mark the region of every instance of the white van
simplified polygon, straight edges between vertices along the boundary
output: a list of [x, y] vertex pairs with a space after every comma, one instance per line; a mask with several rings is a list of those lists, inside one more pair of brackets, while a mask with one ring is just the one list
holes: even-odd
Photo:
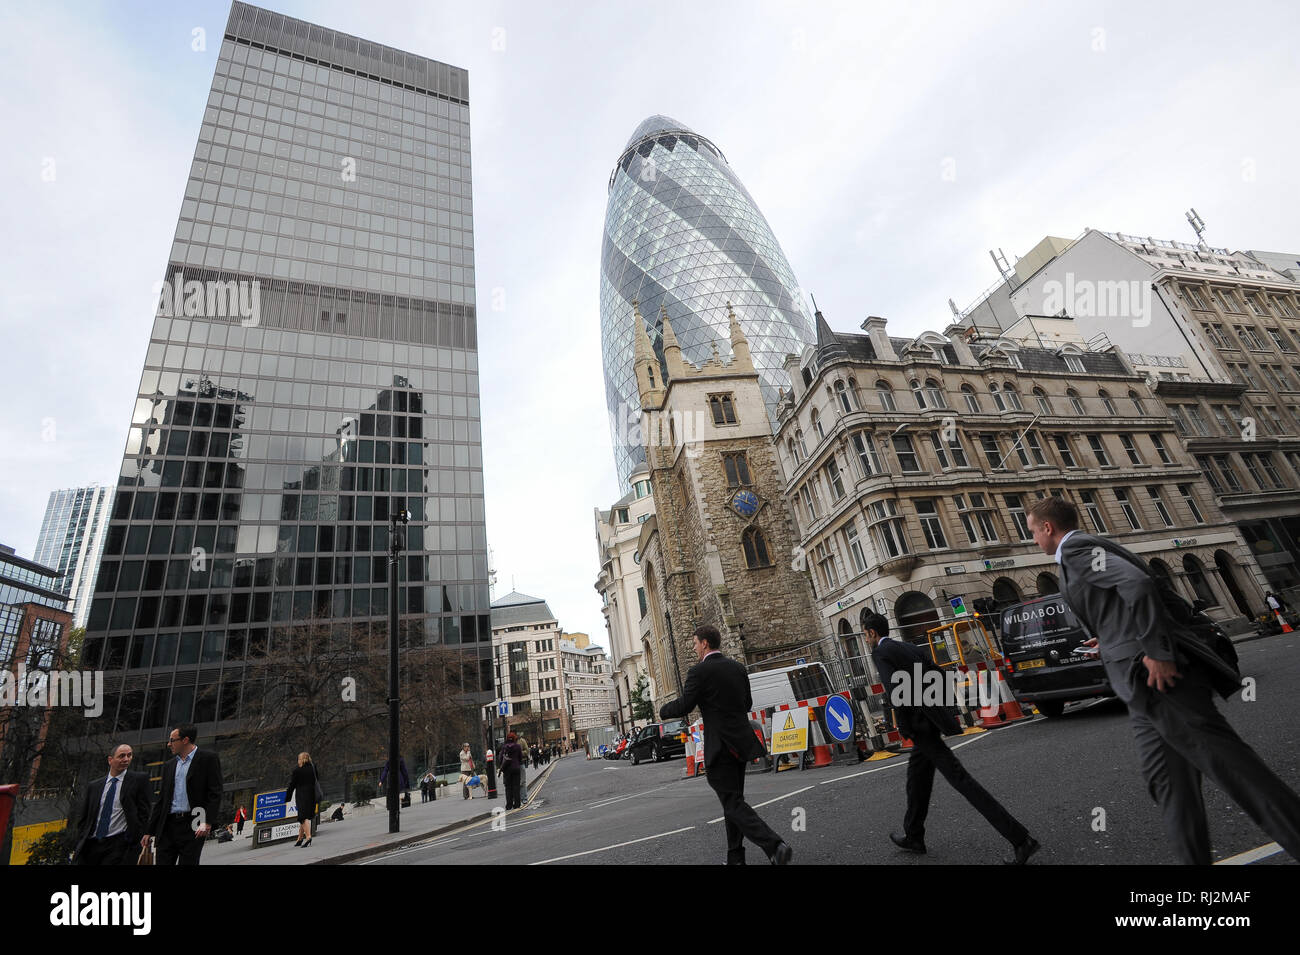
[[822, 662], [814, 662], [809, 664], [769, 670], [755, 671], [749, 674], [753, 711], [760, 711], [766, 708], [829, 695], [833, 692], [828, 674]]

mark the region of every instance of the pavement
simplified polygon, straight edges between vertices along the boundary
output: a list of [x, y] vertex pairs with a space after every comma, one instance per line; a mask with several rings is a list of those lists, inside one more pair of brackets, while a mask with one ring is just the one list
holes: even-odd
[[[345, 818], [340, 822], [330, 822], [323, 816], [309, 847], [297, 848], [292, 839], [254, 849], [252, 824], [246, 824], [243, 835], [228, 843], [209, 842], [204, 848], [201, 862], [205, 866], [328, 865], [355, 862], [372, 855], [423, 842], [445, 833], [491, 817], [492, 811], [505, 805], [504, 783], [498, 776], [498, 798], [494, 800], [481, 795], [465, 800], [457, 784], [440, 789], [437, 801], [420, 803], [418, 786], [411, 790], [412, 805], [401, 810], [399, 832], [390, 834], [387, 808], [382, 797], [373, 800], [370, 807], [345, 807]], [[514, 813], [526, 812], [552, 770], [563, 760], [583, 760], [583, 753], [574, 753], [527, 771], [524, 807]]]

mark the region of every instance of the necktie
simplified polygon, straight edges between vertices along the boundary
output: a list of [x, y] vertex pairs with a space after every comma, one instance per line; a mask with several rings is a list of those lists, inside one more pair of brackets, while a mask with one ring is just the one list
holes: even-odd
[[112, 819], [115, 795], [118, 779], [114, 776], [110, 781], [107, 795], [102, 806], [100, 816], [94, 838], [101, 839], [107, 837]]

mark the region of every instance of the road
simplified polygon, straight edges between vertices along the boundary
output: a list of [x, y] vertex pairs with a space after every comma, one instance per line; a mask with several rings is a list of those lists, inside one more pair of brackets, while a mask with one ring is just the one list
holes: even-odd
[[[704, 779], [684, 779], [684, 759], [640, 765], [570, 757], [557, 764], [530, 805], [506, 817], [503, 830], [484, 823], [433, 841], [369, 860], [366, 864], [710, 864], [723, 862], [725, 845], [718, 801]], [[1033, 861], [1050, 864], [1173, 864], [1158, 814], [1140, 779], [1124, 706], [1114, 700], [1072, 705], [1061, 719], [1036, 718], [949, 743], [972, 774], [1030, 829], [1044, 846]], [[1007, 844], [942, 779], [937, 777], [927, 827], [927, 856], [900, 853], [888, 842], [889, 831], [902, 829], [906, 757], [775, 775], [752, 772], [745, 783], [748, 801], [794, 847], [794, 864], [879, 864], [926, 865], [995, 863], [1009, 853]], [[1289, 785], [1300, 791], [1300, 709], [1295, 688], [1300, 685], [1300, 635], [1288, 634], [1239, 645], [1243, 674], [1256, 679], [1253, 702], [1237, 698], [1220, 704], [1236, 729]], [[1236, 859], [1271, 842], [1216, 786], [1206, 783], [1205, 796], [1217, 861], [1292, 864], [1285, 854], [1265, 850], [1261, 859]], [[765, 862], [760, 852], [750, 846], [749, 862]]]

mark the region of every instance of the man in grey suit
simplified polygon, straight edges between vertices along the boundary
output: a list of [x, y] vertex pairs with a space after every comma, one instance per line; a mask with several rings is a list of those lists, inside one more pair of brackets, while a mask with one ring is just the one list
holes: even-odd
[[1201, 775], [1207, 775], [1292, 856], [1300, 860], [1300, 799], [1235, 732], [1213, 704], [1210, 669], [1176, 645], [1184, 627], [1173, 620], [1160, 595], [1159, 586], [1140, 559], [1110, 540], [1079, 532], [1076, 506], [1056, 496], [1035, 501], [1028, 509], [1028, 524], [1037, 545], [1061, 565], [1061, 593], [1099, 650], [1111, 687], [1128, 707], [1141, 768], [1179, 861], [1185, 864], [1210, 864], [1211, 848], [1201, 787]]

